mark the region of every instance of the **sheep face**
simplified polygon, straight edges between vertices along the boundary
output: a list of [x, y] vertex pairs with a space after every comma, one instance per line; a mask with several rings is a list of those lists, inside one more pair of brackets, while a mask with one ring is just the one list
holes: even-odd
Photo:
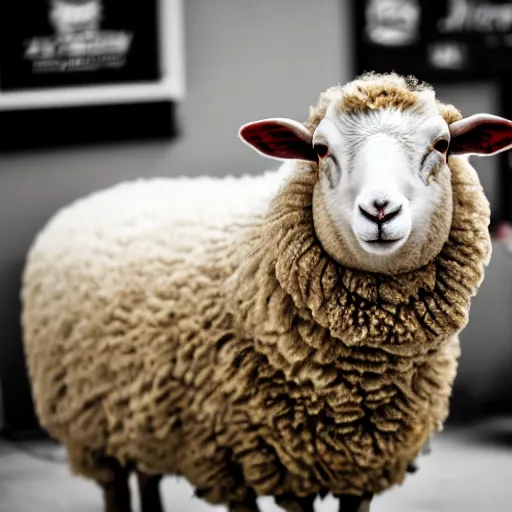
[[441, 113], [433, 90], [427, 87], [414, 90], [405, 82], [395, 77], [378, 77], [374, 80], [354, 81], [332, 92], [319, 120], [313, 127], [287, 119], [269, 119], [243, 125], [239, 137], [263, 155], [274, 158], [312, 162], [308, 167], [318, 173], [313, 200], [313, 219], [316, 233], [324, 249], [342, 265], [366, 271], [393, 274], [414, 270], [426, 264], [439, 253], [449, 236], [452, 218], [452, 191], [449, 158], [459, 155], [491, 155], [512, 147], [512, 122], [495, 116], [482, 114], [448, 123]]
[[[354, 112], [339, 111], [334, 101], [312, 136], [312, 145], [318, 156], [319, 178], [314, 203], [315, 226], [320, 240], [327, 250], [343, 264], [369, 271], [389, 273], [409, 262], [414, 267], [424, 265], [439, 252], [448, 237], [451, 223], [452, 201], [450, 171], [447, 162], [447, 152], [450, 140], [449, 126], [439, 113], [432, 94], [423, 93], [423, 97], [414, 108], [404, 110], [392, 108]], [[436, 237], [429, 237], [429, 232], [435, 223]], [[333, 231], [336, 235], [336, 242], [332, 236]]]

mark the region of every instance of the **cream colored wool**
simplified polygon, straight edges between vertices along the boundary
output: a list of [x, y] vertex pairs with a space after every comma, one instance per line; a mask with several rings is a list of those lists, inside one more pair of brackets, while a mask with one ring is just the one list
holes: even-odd
[[[28, 367], [38, 416], [45, 429], [67, 447], [73, 471], [104, 482], [112, 477], [102, 460], [107, 455], [151, 473], [183, 474], [206, 500], [216, 504], [243, 498], [250, 487], [260, 495], [381, 492], [403, 481], [407, 465], [416, 458], [431, 433], [443, 427], [459, 354], [458, 334], [467, 323], [470, 301], [482, 279], [484, 266], [490, 257], [489, 206], [473, 168], [464, 158], [451, 157], [453, 215], [450, 232], [439, 255], [417, 271], [393, 275], [370, 274], [344, 267], [327, 254], [317, 238], [311, 215], [318, 165], [293, 163], [265, 176], [221, 179], [156, 179], [122, 184], [84, 199], [59, 212], [40, 233], [30, 251], [23, 286], [23, 324]], [[306, 126], [317, 126], [327, 102], [340, 92], [336, 87], [322, 95]], [[372, 97], [384, 101], [381, 92], [390, 89], [376, 80], [367, 85]], [[439, 104], [440, 111], [448, 123], [461, 117], [454, 108]], [[408, 98], [414, 97], [414, 87], [393, 83]]]

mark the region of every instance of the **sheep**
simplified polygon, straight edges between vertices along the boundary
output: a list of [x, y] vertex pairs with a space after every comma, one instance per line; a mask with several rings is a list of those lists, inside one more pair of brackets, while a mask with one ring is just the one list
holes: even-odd
[[43, 428], [66, 448], [71, 471], [95, 481], [103, 488], [107, 512], [128, 512], [132, 506], [126, 478], [134, 471], [138, 476], [143, 512], [162, 510], [158, 486], [161, 475], [181, 475], [195, 488], [196, 495], [209, 503], [225, 505], [232, 512], [258, 512], [257, 496], [272, 496], [285, 511], [312, 512], [316, 497], [336, 496], [343, 512], [369, 510], [372, 497], [400, 484], [432, 434], [443, 429], [460, 353], [459, 334], [467, 324], [471, 300], [480, 285], [492, 253], [489, 232], [490, 207], [468, 155], [494, 155], [512, 146], [512, 121], [484, 113], [465, 118], [454, 106], [439, 102], [431, 85], [401, 75], [368, 73], [323, 92], [304, 123], [279, 117], [244, 124], [239, 130], [241, 140], [262, 155], [281, 162], [279, 168], [258, 176], [142, 179], [125, 182], [82, 198], [58, 211], [37, 234], [28, 252], [21, 291], [23, 340], [36, 413]]

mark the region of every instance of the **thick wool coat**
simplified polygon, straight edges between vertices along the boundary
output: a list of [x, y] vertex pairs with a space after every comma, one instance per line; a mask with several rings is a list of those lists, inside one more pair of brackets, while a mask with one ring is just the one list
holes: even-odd
[[[318, 165], [293, 163], [259, 177], [138, 180], [98, 192], [59, 211], [38, 235], [28, 255], [22, 294], [24, 341], [36, 410], [42, 425], [67, 448], [72, 470], [101, 482], [112, 478], [104, 458], [113, 457], [150, 473], [183, 474], [206, 500], [216, 504], [243, 498], [250, 487], [260, 495], [381, 492], [402, 481], [407, 469], [428, 439], [445, 421], [459, 354], [458, 334], [467, 323], [470, 301], [480, 283], [490, 255], [489, 207], [476, 173], [466, 159], [450, 157], [453, 198], [452, 227], [443, 249], [429, 264], [413, 272], [391, 275], [372, 274], [343, 267], [327, 254], [316, 236], [312, 210], [314, 188], [318, 180]], [[390, 83], [371, 82], [358, 105], [401, 106], [414, 88], [404, 85], [399, 95], [390, 93]], [[305, 125], [315, 128], [337, 88], [323, 94]], [[453, 107], [438, 104], [447, 123], [461, 117]]]

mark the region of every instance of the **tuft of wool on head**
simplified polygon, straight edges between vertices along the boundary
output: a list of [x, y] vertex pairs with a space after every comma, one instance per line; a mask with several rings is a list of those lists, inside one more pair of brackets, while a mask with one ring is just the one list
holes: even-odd
[[[334, 86], [321, 93], [315, 106], [310, 107], [308, 119], [303, 124], [313, 132], [324, 117], [328, 106], [334, 101], [339, 112], [352, 113], [369, 110], [377, 110], [383, 108], [409, 109], [417, 106], [420, 102], [418, 94], [424, 92], [434, 94], [433, 88], [428, 84], [420, 82], [414, 77], [403, 77], [394, 73], [386, 74], [378, 74], [370, 71], [358, 77], [353, 81], [343, 85]], [[449, 124], [463, 117], [459, 110], [452, 105], [444, 104], [436, 100], [439, 112], [445, 121]]]

